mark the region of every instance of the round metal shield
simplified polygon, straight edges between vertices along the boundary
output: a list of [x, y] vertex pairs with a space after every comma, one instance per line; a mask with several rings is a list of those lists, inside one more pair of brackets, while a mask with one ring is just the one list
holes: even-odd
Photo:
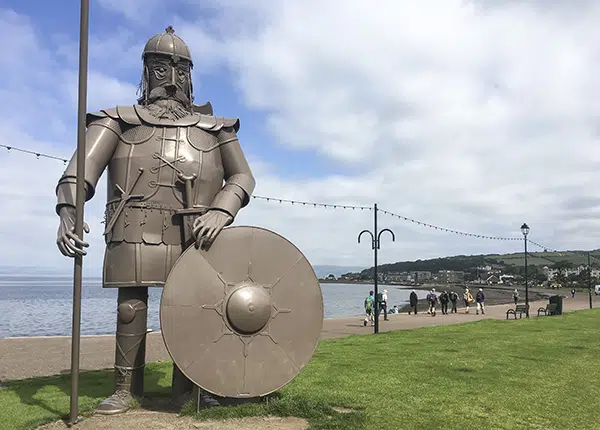
[[260, 227], [237, 227], [224, 228], [208, 251], [197, 250], [193, 245], [183, 253], [173, 267], [164, 286], [160, 310], [161, 331], [166, 347], [174, 362], [191, 381], [201, 388], [218, 396], [238, 398], [263, 396], [279, 389], [291, 381], [311, 359], [320, 337], [323, 321], [323, 301], [320, 285], [312, 267], [305, 257], [290, 241], [273, 232]]

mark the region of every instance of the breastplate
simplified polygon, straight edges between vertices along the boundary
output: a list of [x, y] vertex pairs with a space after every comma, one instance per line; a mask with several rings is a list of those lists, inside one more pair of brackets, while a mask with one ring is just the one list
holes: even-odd
[[[115, 216], [114, 227], [107, 234], [107, 241], [113, 242], [117, 241], [176, 244], [180, 243], [179, 224], [173, 217], [174, 211], [185, 208], [189, 204], [196, 207], [210, 207], [215, 196], [223, 186], [224, 172], [216, 133], [203, 130], [195, 126], [185, 127], [154, 126], [142, 124], [125, 130], [122, 135], [108, 167], [106, 219], [108, 223]], [[191, 196], [186, 196], [185, 184], [181, 177], [193, 178]], [[118, 207], [123, 200], [127, 201], [120, 212]]]

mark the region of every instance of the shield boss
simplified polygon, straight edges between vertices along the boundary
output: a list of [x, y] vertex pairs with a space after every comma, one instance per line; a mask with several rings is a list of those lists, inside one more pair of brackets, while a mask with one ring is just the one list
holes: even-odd
[[174, 362], [189, 379], [201, 388], [218, 396], [238, 398], [263, 396], [279, 389], [291, 381], [310, 360], [318, 343], [323, 322], [323, 303], [320, 285], [312, 267], [303, 254], [290, 241], [275, 233], [259, 227], [231, 227], [223, 230], [208, 251], [197, 250], [193, 245], [182, 254], [173, 267], [164, 286], [160, 310], [161, 330], [166, 347]]

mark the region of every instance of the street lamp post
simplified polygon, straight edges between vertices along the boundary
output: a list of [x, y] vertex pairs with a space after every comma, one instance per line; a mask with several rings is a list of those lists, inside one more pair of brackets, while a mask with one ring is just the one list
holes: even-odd
[[525, 290], [526, 312], [526, 318], [529, 318], [529, 308], [528, 285], [528, 275], [527, 270], [528, 272], [527, 261], [527, 236], [530, 229], [528, 225], [525, 222], [521, 227], [521, 231], [524, 237], [524, 251], [525, 273]]
[[377, 299], [378, 295], [378, 251], [380, 248], [380, 237], [383, 232], [389, 232], [392, 237], [392, 241], [395, 241], [395, 234], [388, 228], [378, 231], [378, 209], [377, 204], [374, 204], [374, 228], [373, 232], [366, 230], [361, 231], [358, 236], [358, 243], [360, 243], [361, 236], [365, 233], [368, 233], [371, 237], [371, 243], [374, 254], [374, 274], [373, 278], [375, 299], [375, 305], [374, 309], [375, 315], [374, 334], [379, 333], [379, 304]]
[[588, 275], [588, 284], [589, 302], [589, 306], [591, 310], [592, 308], [592, 288], [591, 275], [591, 271], [590, 252], [588, 252], [587, 255]]

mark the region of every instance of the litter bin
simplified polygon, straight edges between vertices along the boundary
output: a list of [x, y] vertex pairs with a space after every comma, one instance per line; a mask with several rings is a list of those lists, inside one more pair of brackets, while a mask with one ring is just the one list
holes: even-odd
[[552, 304], [556, 304], [557, 306], [557, 315], [562, 315], [563, 305], [563, 297], [559, 295], [554, 295], [549, 297], [549, 303]]

